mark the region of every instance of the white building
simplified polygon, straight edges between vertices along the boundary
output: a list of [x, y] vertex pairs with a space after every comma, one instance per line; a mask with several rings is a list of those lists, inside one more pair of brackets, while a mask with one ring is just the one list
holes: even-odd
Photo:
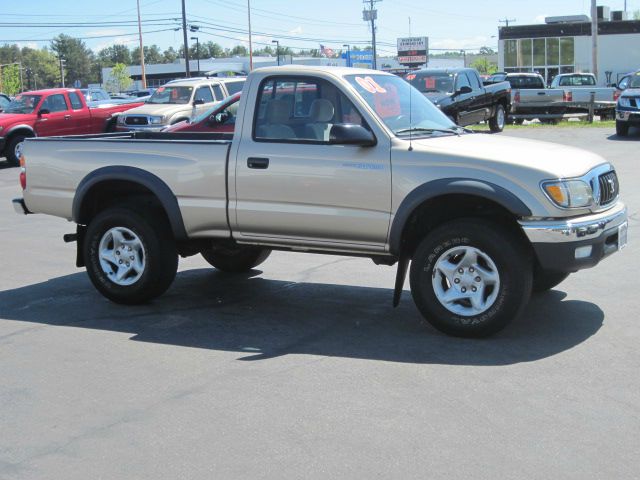
[[[568, 17], [548, 17], [545, 24], [502, 27], [499, 30], [499, 50], [498, 63], [500, 71], [513, 72], [538, 72], [549, 82], [559, 73], [593, 72], [591, 25], [590, 19], [586, 16], [572, 16]], [[611, 20], [611, 18], [625, 18], [620, 12], [612, 12], [610, 17], [607, 7], [598, 7], [600, 15], [605, 14], [598, 20], [598, 85], [615, 84], [622, 75], [640, 68], [640, 20]]]

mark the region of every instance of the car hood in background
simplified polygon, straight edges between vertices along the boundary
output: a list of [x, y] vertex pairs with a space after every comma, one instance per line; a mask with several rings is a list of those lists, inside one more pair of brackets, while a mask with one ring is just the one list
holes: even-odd
[[621, 93], [620, 97], [636, 97], [640, 96], [640, 88], [628, 88]]
[[423, 95], [436, 105], [437, 105], [444, 100], [449, 98], [452, 95], [447, 93], [441, 92], [423, 92]]

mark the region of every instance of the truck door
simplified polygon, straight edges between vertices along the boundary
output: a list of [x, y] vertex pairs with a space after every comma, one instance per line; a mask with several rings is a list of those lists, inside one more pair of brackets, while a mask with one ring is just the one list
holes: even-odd
[[254, 118], [245, 117], [236, 158], [235, 179], [235, 227], [240, 239], [296, 245], [307, 244], [317, 248], [352, 245], [357, 250], [382, 250], [386, 242], [390, 218], [391, 196], [390, 144], [388, 138], [377, 135], [377, 145], [372, 147], [329, 144], [329, 133], [333, 124], [355, 124], [370, 128], [352, 102], [333, 83], [313, 77], [287, 76], [272, 76], [263, 80], [259, 87]]
[[470, 107], [473, 123], [478, 123], [489, 119], [490, 117], [491, 109], [493, 101], [491, 94], [486, 92], [480, 78], [477, 73], [475, 71], [467, 73], [473, 92]]
[[92, 128], [91, 115], [88, 107], [85, 107], [78, 92], [69, 92], [68, 95], [71, 107], [71, 121], [73, 130], [72, 134], [84, 134], [93, 133]]
[[471, 84], [468, 77], [465, 73], [460, 73], [456, 76], [455, 87], [456, 96], [455, 101], [457, 105], [457, 110], [458, 112], [457, 117], [459, 125], [467, 125], [475, 123], [474, 117], [474, 113], [472, 109], [472, 103], [474, 95], [474, 92], [466, 93], [458, 93], [462, 87], [467, 87], [471, 88]]
[[61, 93], [57, 94], [49, 95], [42, 103], [39, 108], [39, 112], [47, 112], [40, 114], [35, 123], [35, 129], [37, 136], [45, 137], [48, 136], [57, 136], [71, 134], [73, 130], [72, 117], [65, 95]]

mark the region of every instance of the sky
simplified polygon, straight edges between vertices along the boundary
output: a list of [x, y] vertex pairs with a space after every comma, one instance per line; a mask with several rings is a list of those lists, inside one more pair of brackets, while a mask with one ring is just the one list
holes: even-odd
[[[376, 5], [378, 12], [377, 40], [379, 55], [395, 55], [396, 38], [410, 36], [429, 36], [430, 49], [477, 49], [482, 46], [497, 48], [497, 31], [500, 19], [510, 18], [512, 25], [543, 23], [545, 16], [589, 14], [590, 0], [381, 0]], [[136, 0], [84, 1], [79, 9], [77, 0], [30, 0], [27, 4], [13, 0], [0, 0], [0, 44], [17, 43], [21, 46], [40, 47], [48, 45], [48, 40], [61, 33], [83, 38], [88, 47], [96, 51], [116, 43], [134, 47], [138, 45]], [[344, 44], [365, 46], [372, 36], [367, 23], [362, 20], [363, 0], [251, 0], [254, 48], [260, 48], [278, 39], [282, 47], [316, 49], [320, 44], [340, 50]], [[189, 33], [189, 37], [197, 36], [201, 42], [214, 41], [226, 47], [247, 43], [247, 0], [186, 0], [188, 23], [201, 27], [197, 34]], [[163, 50], [171, 46], [177, 49], [182, 44], [182, 31], [178, 30], [181, 14], [181, 0], [140, 0], [144, 45], [157, 44]], [[624, 0], [599, 0], [598, 5], [607, 5], [613, 10], [623, 10]], [[640, 10], [640, 0], [627, 0], [628, 11]], [[18, 23], [31, 26], [16, 27]]]

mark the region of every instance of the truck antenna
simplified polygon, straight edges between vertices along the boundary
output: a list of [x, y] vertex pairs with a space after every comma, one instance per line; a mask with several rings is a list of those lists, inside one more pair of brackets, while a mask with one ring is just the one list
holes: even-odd
[[[413, 152], [412, 141], [412, 92], [413, 88], [411, 84], [411, 79], [409, 79], [409, 146], [408, 150]], [[411, 18], [409, 15], [408, 19], [409, 25], [409, 37], [411, 37]]]

